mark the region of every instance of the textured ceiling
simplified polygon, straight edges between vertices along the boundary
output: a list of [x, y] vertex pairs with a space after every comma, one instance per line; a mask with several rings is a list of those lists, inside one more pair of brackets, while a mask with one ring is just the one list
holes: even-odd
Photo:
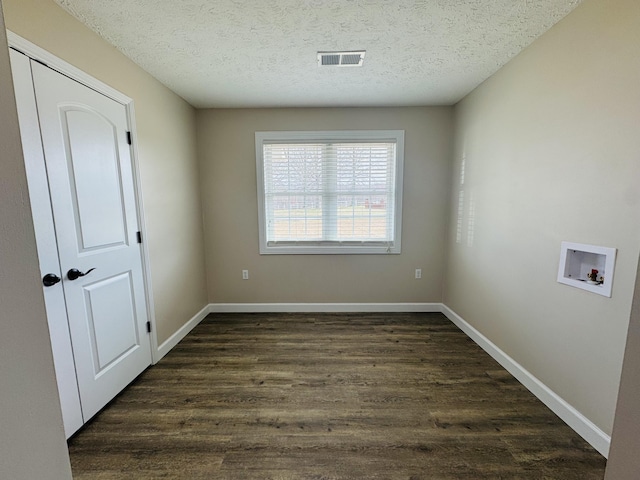
[[[448, 105], [457, 102], [578, 5], [581, 0], [137, 0], [54, 0], [60, 5], [179, 95], [196, 107], [364, 106]], [[359, 68], [318, 68], [316, 52], [328, 50], [366, 50], [364, 66]]]

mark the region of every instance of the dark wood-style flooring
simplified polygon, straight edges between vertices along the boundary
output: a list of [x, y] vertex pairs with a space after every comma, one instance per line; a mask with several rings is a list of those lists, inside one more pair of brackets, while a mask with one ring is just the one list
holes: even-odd
[[606, 460], [593, 449], [441, 314], [214, 314], [207, 318], [156, 366], [150, 368], [68, 443], [75, 479], [445, 479], [603, 479]]

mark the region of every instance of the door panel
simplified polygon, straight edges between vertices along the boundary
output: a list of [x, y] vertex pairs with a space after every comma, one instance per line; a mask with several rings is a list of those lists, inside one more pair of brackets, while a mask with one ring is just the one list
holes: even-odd
[[[66, 152], [72, 190], [72, 199], [76, 215], [76, 230], [79, 234], [78, 244], [81, 252], [98, 248], [124, 244], [126, 231], [123, 214], [125, 207], [119, 173], [120, 169], [120, 161], [117, 148], [117, 127], [96, 112], [79, 108], [75, 106], [60, 106], [62, 134], [67, 139]], [[86, 138], [92, 138], [91, 142], [86, 142]]]
[[87, 313], [88, 328], [92, 339], [94, 363], [94, 376], [99, 376], [105, 368], [111, 367], [117, 362], [126, 358], [131, 349], [137, 348], [140, 343], [139, 333], [136, 327], [135, 316], [136, 316], [131, 272], [126, 272], [117, 276], [99, 281], [84, 287]]
[[[32, 62], [34, 85], [61, 268], [63, 275], [63, 285], [83, 416], [85, 423], [151, 363], [150, 341], [145, 329], [147, 316], [140, 246], [136, 241], [138, 225], [130, 147], [125, 139], [128, 126], [126, 110], [123, 105], [40, 64]], [[74, 268], [87, 275], [72, 280], [66, 272]]]

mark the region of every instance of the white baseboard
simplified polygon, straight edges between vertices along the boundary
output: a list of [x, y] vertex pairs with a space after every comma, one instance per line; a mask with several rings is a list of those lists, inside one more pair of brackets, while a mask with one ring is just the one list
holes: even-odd
[[499, 363], [540, 400], [574, 430], [606, 458], [608, 456], [611, 438], [570, 404], [563, 399], [523, 367], [447, 306], [443, 304], [442, 313]]
[[166, 355], [172, 349], [196, 326], [210, 313], [210, 305], [206, 305], [195, 315], [177, 331], [157, 348], [156, 354], [153, 362], [156, 363]]
[[309, 313], [366, 312], [442, 312], [442, 303], [213, 303], [209, 305], [210, 313]]

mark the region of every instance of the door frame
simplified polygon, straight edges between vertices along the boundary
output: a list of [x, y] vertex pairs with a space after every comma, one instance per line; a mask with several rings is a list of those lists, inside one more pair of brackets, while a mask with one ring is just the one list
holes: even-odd
[[[125, 107], [128, 124], [132, 139], [130, 147], [134, 182], [134, 190], [138, 227], [142, 235], [142, 263], [145, 297], [147, 308], [148, 320], [152, 327], [149, 337], [151, 344], [152, 364], [156, 364], [161, 358], [158, 350], [157, 329], [152, 290], [152, 281], [150, 267], [150, 257], [147, 239], [147, 232], [142, 197], [142, 189], [137, 147], [137, 134], [133, 99], [123, 94], [115, 89], [22, 37], [7, 29], [7, 36], [9, 47], [22, 53], [28, 57], [108, 97]], [[55, 232], [49, 228], [42, 228], [42, 236], [49, 237], [40, 239], [52, 245], [56, 243]], [[53, 223], [52, 212], [48, 211], [48, 218], [38, 218], [34, 215], [34, 222]], [[25, 150], [25, 165], [28, 171], [35, 167], [34, 162], [27, 161], [28, 152]], [[48, 196], [48, 184], [46, 184], [46, 191]], [[40, 149], [40, 155], [44, 155]], [[45, 184], [39, 186], [44, 188]]]

